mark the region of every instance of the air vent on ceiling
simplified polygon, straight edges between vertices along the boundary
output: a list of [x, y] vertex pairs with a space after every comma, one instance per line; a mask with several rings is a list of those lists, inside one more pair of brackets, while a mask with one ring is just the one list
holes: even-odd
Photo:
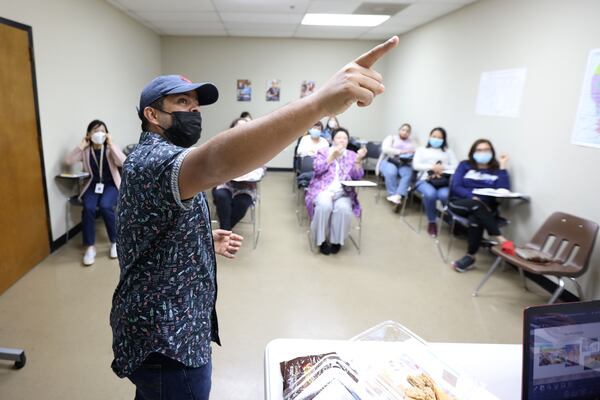
[[352, 14], [373, 15], [387, 15], [392, 16], [396, 14], [404, 9], [411, 4], [399, 3], [385, 3], [367, 2], [363, 2]]

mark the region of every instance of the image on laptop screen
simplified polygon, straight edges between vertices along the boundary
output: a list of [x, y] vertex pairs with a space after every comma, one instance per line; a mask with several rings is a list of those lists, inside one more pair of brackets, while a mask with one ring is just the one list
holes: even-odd
[[525, 312], [525, 347], [524, 384], [527, 388], [524, 398], [529, 400], [578, 399], [600, 399], [600, 301], [582, 303], [571, 303], [528, 308]]

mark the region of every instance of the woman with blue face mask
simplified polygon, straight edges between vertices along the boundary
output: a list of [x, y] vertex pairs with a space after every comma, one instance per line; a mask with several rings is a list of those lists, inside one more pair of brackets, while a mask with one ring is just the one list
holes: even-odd
[[423, 195], [425, 212], [428, 219], [428, 234], [433, 237], [437, 237], [437, 229], [436, 220], [437, 212], [436, 203], [439, 199], [444, 206], [447, 203], [449, 190], [449, 177], [443, 171], [454, 170], [457, 165], [457, 161], [453, 151], [447, 147], [447, 134], [444, 128], [440, 127], [436, 127], [430, 133], [427, 145], [416, 150], [413, 160], [413, 169], [418, 172], [416, 186], [416, 190]]
[[305, 157], [307, 156], [314, 157], [320, 149], [325, 148], [330, 146], [327, 140], [321, 137], [323, 129], [323, 124], [319, 121], [318, 121], [308, 130], [307, 135], [303, 136], [300, 140], [296, 151], [296, 155], [300, 157]]
[[498, 203], [494, 197], [473, 195], [473, 190], [485, 188], [510, 190], [510, 181], [506, 167], [509, 157], [503, 154], [498, 160], [492, 143], [486, 139], [478, 139], [472, 146], [469, 152], [468, 160], [462, 161], [458, 166], [452, 180], [450, 195], [449, 209], [456, 214], [469, 219], [468, 231], [468, 246], [467, 253], [461, 258], [451, 264], [457, 272], [464, 272], [474, 268], [475, 256], [481, 243], [484, 231], [504, 249], [514, 248], [513, 243], [502, 236], [498, 224]]

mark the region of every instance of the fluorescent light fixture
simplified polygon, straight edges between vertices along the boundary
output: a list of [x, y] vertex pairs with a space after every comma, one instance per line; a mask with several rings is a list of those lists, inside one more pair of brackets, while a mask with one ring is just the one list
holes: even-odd
[[379, 25], [389, 19], [390, 15], [371, 15], [349, 14], [324, 14], [306, 13], [301, 23], [303, 25], [335, 26], [373, 27]]

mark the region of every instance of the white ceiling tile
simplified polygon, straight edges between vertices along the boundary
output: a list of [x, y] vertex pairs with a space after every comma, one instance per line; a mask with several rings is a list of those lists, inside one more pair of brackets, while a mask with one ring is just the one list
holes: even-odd
[[164, 35], [169, 36], [222, 36], [224, 37], [229, 35], [224, 29], [218, 29], [206, 30], [200, 29], [194, 30], [188, 29], [184, 30], [180, 30], [172, 29], [165, 33]]
[[353, 12], [363, 1], [361, 0], [352, 0], [342, 1], [338, 0], [332, 1], [316, 0], [318, 1], [311, 1], [308, 8], [307, 13], [331, 13], [348, 14]]
[[171, 21], [208, 22], [215, 22], [220, 21], [219, 14], [215, 12], [154, 12], [137, 12], [136, 14], [145, 20], [150, 21], [163, 21], [167, 22]]
[[272, 37], [289, 38], [293, 37], [294, 31], [286, 31], [282, 30], [276, 31], [271, 31], [271, 32], [263, 30], [239, 30], [228, 30], [229, 36], [236, 37]]
[[177, 31], [182, 31], [189, 30], [195, 32], [199, 30], [226, 30], [222, 23], [218, 22], [175, 22], [171, 21], [167, 22], [161, 21], [163, 22], [155, 22], [154, 25], [162, 31], [169, 32], [176, 30]]
[[296, 25], [300, 23], [304, 15], [303, 13], [237, 13], [221, 12], [220, 16], [223, 22], [256, 23], [279, 23], [294, 24]]
[[177, 12], [179, 11], [188, 12], [197, 11], [195, 12], [215, 11], [211, 0], [171, 0], [167, 1], [161, 0], [113, 0], [119, 3], [125, 8], [129, 10], [146, 12], [153, 11]]
[[308, 6], [309, 0], [236, 0], [212, 0], [216, 9], [220, 12], [245, 12], [256, 13], [260, 12], [269, 13], [305, 13]]
[[226, 29], [229, 31], [237, 30], [246, 31], [258, 31], [271, 32], [276, 33], [280, 31], [283, 32], [295, 32], [297, 25], [295, 24], [277, 24], [255, 23], [224, 22], [224, 24]]

